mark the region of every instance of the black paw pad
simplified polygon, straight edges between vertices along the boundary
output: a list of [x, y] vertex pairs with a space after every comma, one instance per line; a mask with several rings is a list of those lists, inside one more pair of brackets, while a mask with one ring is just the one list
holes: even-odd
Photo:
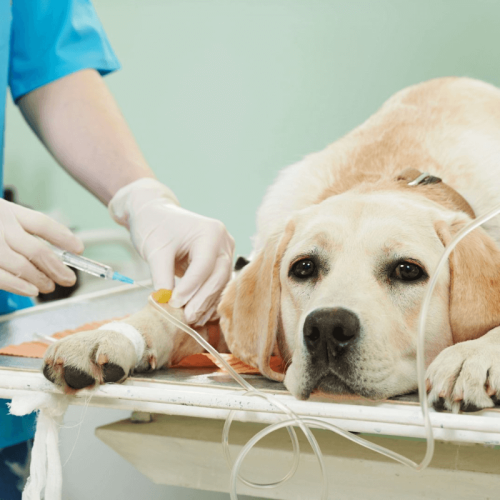
[[109, 382], [116, 382], [125, 377], [125, 373], [121, 366], [111, 363], [105, 363], [102, 367], [104, 382], [108, 383]]
[[463, 401], [462, 401], [460, 406], [460, 410], [463, 412], [476, 412], [482, 410], [482, 408], [478, 407], [472, 403], [466, 403]]
[[65, 367], [64, 372], [64, 378], [67, 385], [71, 388], [77, 390], [82, 389], [86, 387], [94, 385], [95, 381], [94, 378], [85, 372], [77, 368], [71, 367]]
[[55, 383], [55, 378], [51, 373], [49, 365], [45, 365], [43, 369], [43, 374], [47, 380], [48, 380], [53, 383]]
[[440, 398], [435, 401], [434, 400], [433, 406], [434, 410], [438, 412], [446, 411], [447, 409], [445, 406], [445, 399], [442, 397], [440, 397]]

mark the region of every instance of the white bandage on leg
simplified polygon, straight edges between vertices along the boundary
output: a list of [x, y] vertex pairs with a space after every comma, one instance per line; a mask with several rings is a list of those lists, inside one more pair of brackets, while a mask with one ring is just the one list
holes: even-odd
[[98, 330], [104, 330], [113, 331], [121, 334], [125, 336], [133, 344], [136, 354], [136, 365], [139, 364], [142, 359], [146, 347], [146, 343], [143, 337], [139, 331], [131, 325], [121, 322], [115, 321], [101, 326]]

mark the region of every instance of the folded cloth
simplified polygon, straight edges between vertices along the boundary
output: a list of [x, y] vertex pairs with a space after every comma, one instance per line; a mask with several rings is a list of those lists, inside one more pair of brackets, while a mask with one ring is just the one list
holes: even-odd
[[[16, 345], [11, 345], [1, 348], [0, 349], [0, 355], [4, 355], [22, 357], [42, 359], [48, 346], [45, 342], [39, 341], [29, 341], [31, 342], [26, 342]], [[52, 337], [55, 339], [60, 339], [78, 332], [92, 330], [96, 329], [105, 324], [115, 320], [124, 319], [123, 318], [115, 318], [103, 321], [89, 322], [75, 329], [70, 329], [55, 333]]]

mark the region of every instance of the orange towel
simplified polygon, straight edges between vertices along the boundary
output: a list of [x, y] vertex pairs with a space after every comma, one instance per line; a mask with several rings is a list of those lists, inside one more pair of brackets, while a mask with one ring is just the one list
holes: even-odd
[[[43, 358], [46, 350], [49, 345], [41, 341], [31, 341], [29, 342], [25, 342], [18, 345], [11, 345], [0, 349], [0, 355], [34, 358]], [[52, 337], [56, 339], [60, 339], [78, 332], [96, 329], [106, 323], [120, 319], [124, 317], [103, 321], [91, 322], [83, 325], [75, 329], [70, 329], [55, 333]]]

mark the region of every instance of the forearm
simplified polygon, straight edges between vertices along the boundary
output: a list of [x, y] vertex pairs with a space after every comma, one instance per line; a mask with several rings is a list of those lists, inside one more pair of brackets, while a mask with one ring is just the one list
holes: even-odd
[[99, 74], [94, 70], [89, 69], [74, 73], [28, 93], [19, 100], [19, 106], [26, 120], [37, 135], [58, 162], [69, 173], [80, 183], [106, 204], [120, 188], [138, 179], [146, 177], [155, 177], [143, 156], [114, 99]]

